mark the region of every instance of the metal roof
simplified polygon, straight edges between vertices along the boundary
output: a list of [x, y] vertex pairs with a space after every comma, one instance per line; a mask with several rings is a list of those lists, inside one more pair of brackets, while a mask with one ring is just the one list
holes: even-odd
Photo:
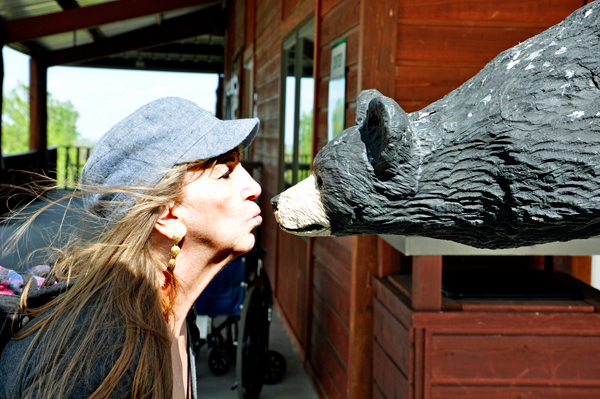
[[223, 69], [223, 40], [225, 28], [225, 13], [222, 1], [205, 0], [0, 0], [0, 16], [3, 20], [6, 40], [5, 45], [23, 53], [45, 60], [49, 66], [62, 65], [132, 69], [222, 73]]

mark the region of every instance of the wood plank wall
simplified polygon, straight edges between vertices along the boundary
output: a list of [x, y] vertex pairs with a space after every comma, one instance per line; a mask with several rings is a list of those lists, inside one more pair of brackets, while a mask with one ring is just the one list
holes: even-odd
[[414, 112], [441, 98], [473, 76], [499, 53], [539, 33], [562, 20], [576, 9], [586, 4], [585, 0], [503, 0], [491, 1], [469, 0], [458, 1], [450, 0], [436, 0], [406, 1], [398, 1], [398, 28], [397, 35], [395, 99], [406, 112]]
[[[283, 238], [270, 210], [269, 199], [278, 193], [278, 156], [280, 128], [282, 40], [317, 10], [317, 45], [315, 151], [327, 143], [327, 107], [331, 46], [343, 38], [347, 38], [346, 79], [346, 127], [354, 125], [356, 97], [360, 89], [375, 88], [396, 99], [407, 112], [415, 111], [438, 99], [470, 78], [498, 53], [560, 21], [573, 10], [583, 5], [585, 0], [500, 0], [482, 2], [478, 0], [424, 0], [417, 2], [405, 0], [386, 0], [374, 2], [365, 0], [229, 0], [237, 8], [229, 14], [230, 28], [241, 21], [242, 3], [246, 14], [245, 29], [235, 28], [232, 39], [227, 39], [226, 62], [230, 62], [238, 46], [253, 47], [255, 104], [261, 127], [253, 146], [253, 159], [263, 162], [261, 206], [264, 212], [260, 241], [267, 250], [264, 265], [270, 277], [285, 320], [324, 398], [350, 398], [369, 393], [350, 387], [360, 368], [353, 368], [360, 355], [356, 348], [366, 348], [350, 328], [361, 317], [356, 298], [351, 295], [361, 286], [353, 274], [359, 266], [352, 250], [362, 243], [356, 238], [316, 238], [309, 243], [309, 253], [282, 252], [281, 248], [295, 248], [290, 235]], [[312, 276], [308, 272], [298, 279], [295, 274], [302, 264], [313, 265]], [[245, 31], [246, 36], [240, 44], [238, 32]], [[395, 29], [389, 29], [390, 19]], [[382, 392], [374, 391], [376, 398]]]
[[254, 88], [257, 98], [255, 104], [257, 116], [261, 121], [261, 127], [254, 142], [253, 155], [254, 159], [263, 163], [261, 206], [263, 210], [263, 224], [261, 228], [261, 244], [267, 251], [264, 260], [264, 266], [274, 287], [275, 299], [285, 323], [298, 349], [302, 354], [307, 341], [306, 333], [306, 285], [306, 245], [300, 238], [282, 232], [273, 217], [269, 200], [278, 193], [278, 158], [280, 129], [282, 40], [313, 15], [315, 0], [262, 0], [253, 2], [255, 6], [256, 23], [254, 29]]
[[329, 398], [347, 398], [350, 326], [351, 252], [353, 241], [351, 237], [345, 238], [317, 238], [315, 242], [313, 254], [314, 258], [313, 301], [311, 337], [311, 348], [308, 358], [310, 365], [316, 372], [318, 378]]
[[255, 91], [257, 98], [255, 105], [258, 116], [261, 122], [260, 129], [254, 142], [254, 159], [263, 163], [261, 206], [263, 210], [263, 223], [261, 229], [261, 244], [267, 251], [264, 260], [264, 265], [273, 283], [276, 282], [275, 270], [277, 247], [277, 240], [278, 226], [270, 210], [269, 199], [278, 193], [278, 159], [280, 88], [281, 56], [281, 36], [278, 29], [270, 32], [269, 27], [280, 24], [279, 0], [265, 0], [256, 2], [255, 58]]

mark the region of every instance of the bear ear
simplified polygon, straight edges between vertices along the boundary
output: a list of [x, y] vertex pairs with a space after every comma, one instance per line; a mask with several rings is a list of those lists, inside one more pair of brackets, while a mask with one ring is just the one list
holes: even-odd
[[356, 111], [356, 117], [355, 119], [356, 125], [361, 125], [366, 117], [368, 108], [370, 103], [372, 99], [377, 98], [385, 98], [380, 92], [374, 89], [365, 90], [360, 93], [357, 98]]
[[386, 97], [380, 96], [371, 98], [362, 124], [359, 128], [361, 139], [365, 144], [369, 161], [373, 165], [376, 175], [381, 179], [388, 179], [396, 175], [399, 166], [409, 162], [411, 157], [413, 144], [412, 133], [407, 114], [396, 102]]

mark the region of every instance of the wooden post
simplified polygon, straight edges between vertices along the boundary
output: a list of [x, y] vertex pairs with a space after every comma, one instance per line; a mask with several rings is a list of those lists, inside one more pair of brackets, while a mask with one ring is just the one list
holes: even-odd
[[40, 165], [43, 169], [47, 169], [47, 74], [47, 66], [45, 61], [40, 57], [30, 57], [30, 149], [39, 151]]
[[[373, 392], [373, 347], [374, 343], [373, 326], [373, 299], [372, 278], [378, 273], [378, 238], [373, 236], [354, 237], [352, 257], [351, 303], [348, 372], [348, 399], [372, 398]], [[395, 65], [398, 0], [360, 0], [357, 94], [366, 89], [378, 89], [383, 95], [393, 98], [395, 83]]]
[[361, 0], [360, 11], [360, 28], [358, 86], [359, 91], [367, 89], [377, 89], [385, 96], [394, 98], [395, 90], [396, 46], [397, 42], [398, 16], [398, 0], [381, 0], [377, 1], [367, 0]]
[[309, 356], [312, 350], [311, 345], [313, 314], [314, 290], [313, 282], [314, 276], [314, 262], [313, 251], [315, 239], [314, 237], [308, 237], [306, 248], [305, 282], [305, 299], [306, 303], [304, 315], [303, 314], [304, 322], [304, 342], [302, 343], [304, 348], [304, 357], [302, 360], [306, 367], [308, 366], [310, 361]]
[[399, 251], [398, 251], [380, 237], [378, 237], [378, 248], [377, 252], [378, 256], [378, 270], [377, 275], [379, 278], [383, 278], [391, 274], [395, 274], [400, 273], [401, 269], [401, 255]]
[[348, 376], [348, 398], [371, 398], [373, 379], [373, 295], [372, 278], [377, 274], [377, 236], [358, 236], [353, 238], [353, 245], [351, 263], [351, 275], [350, 316]]
[[591, 284], [591, 274], [592, 260], [591, 256], [553, 256], [552, 271], [556, 273], [566, 273], [584, 282], [589, 285]]
[[2, 154], [2, 117], [3, 95], [4, 66], [3, 53], [2, 54], [3, 47], [5, 43], [5, 26], [4, 19], [0, 18], [0, 181], [2, 180], [6, 170], [4, 163], [4, 159]]
[[[314, 263], [313, 250], [315, 242], [315, 237], [308, 237], [307, 244], [306, 285], [306, 298], [307, 304], [306, 308], [305, 329], [305, 355], [304, 363], [307, 370], [310, 366], [311, 340], [312, 336], [313, 316], [314, 287], [313, 283], [314, 275]], [[318, 120], [317, 116], [318, 112], [319, 85], [317, 84], [318, 80], [320, 53], [320, 14], [321, 7], [320, 0], [314, 0], [315, 29], [313, 47], [313, 79], [315, 83], [313, 105], [312, 138], [312, 147], [311, 160], [313, 159], [318, 151]], [[312, 172], [313, 165], [311, 161], [310, 167]]]
[[220, 119], [223, 119], [224, 97], [224, 76], [221, 72], [219, 75], [218, 81], [218, 85], [216, 91], [216, 103], [215, 116]]
[[[4, 176], [5, 171], [4, 160], [2, 153], [2, 113], [3, 99], [3, 95], [0, 96], [0, 178]], [[3, 92], [4, 67], [3, 54], [2, 52], [3, 48], [3, 41], [0, 46], [0, 94], [4, 93]], [[0, 31], [3, 31], [3, 26], [0, 26]]]
[[414, 310], [421, 311], [437, 311], [441, 310], [442, 291], [442, 256], [414, 256], [412, 266], [413, 270], [412, 277], [412, 306]]

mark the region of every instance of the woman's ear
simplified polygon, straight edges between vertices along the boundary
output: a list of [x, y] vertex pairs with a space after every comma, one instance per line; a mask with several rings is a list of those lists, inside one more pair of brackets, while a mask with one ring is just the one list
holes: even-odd
[[172, 239], [174, 235], [186, 236], [187, 230], [183, 221], [179, 214], [176, 210], [178, 206], [174, 203], [171, 203], [162, 207], [155, 225], [155, 229], [160, 233], [169, 239]]

